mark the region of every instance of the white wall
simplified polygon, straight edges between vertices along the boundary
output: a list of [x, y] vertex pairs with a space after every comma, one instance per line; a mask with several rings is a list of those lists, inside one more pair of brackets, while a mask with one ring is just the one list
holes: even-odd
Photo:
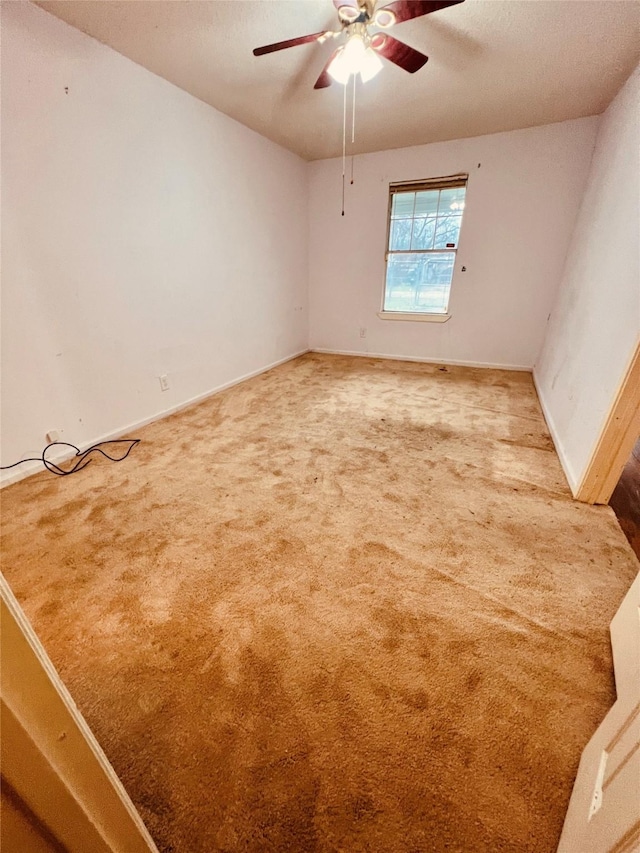
[[572, 489], [576, 491], [585, 472], [619, 385], [640, 335], [640, 67], [635, 71], [602, 117], [587, 186], [571, 243], [557, 300], [554, 306], [543, 348], [534, 371], [537, 387], [556, 446]]
[[[13, 2], [2, 6], [2, 465], [42, 450], [47, 430], [63, 429], [65, 439], [81, 446], [137, 423], [307, 348], [307, 163], [29, 3]], [[157, 376], [169, 375], [171, 390], [161, 393]]]
[[[310, 343], [312, 348], [531, 369], [542, 342], [545, 326], [560, 279], [570, 236], [585, 185], [599, 118], [586, 118], [537, 128], [364, 155], [355, 159], [355, 184], [347, 187], [345, 216], [341, 218], [341, 161], [318, 161], [310, 166]], [[389, 183], [448, 175], [469, 172], [466, 205], [450, 302], [451, 319], [443, 324], [378, 319], [384, 282]], [[366, 328], [366, 339], [359, 338], [359, 327]]]

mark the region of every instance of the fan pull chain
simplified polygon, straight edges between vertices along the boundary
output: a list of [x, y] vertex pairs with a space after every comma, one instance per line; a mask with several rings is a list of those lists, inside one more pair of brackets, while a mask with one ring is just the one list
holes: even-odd
[[[357, 74], [353, 74], [353, 87], [352, 110], [352, 125], [351, 142], [353, 146], [355, 139], [355, 122], [356, 100], [356, 92]], [[352, 151], [351, 160], [351, 175], [350, 184], [353, 185], [354, 181], [354, 156]]]
[[357, 74], [353, 74], [353, 85], [352, 108], [352, 124], [351, 143], [353, 144], [355, 140], [355, 119], [356, 97], [356, 90]]
[[343, 129], [342, 152], [342, 216], [345, 216], [345, 183], [346, 161], [346, 122], [347, 110], [346, 106], [347, 102], [347, 85], [344, 86], [343, 101]]

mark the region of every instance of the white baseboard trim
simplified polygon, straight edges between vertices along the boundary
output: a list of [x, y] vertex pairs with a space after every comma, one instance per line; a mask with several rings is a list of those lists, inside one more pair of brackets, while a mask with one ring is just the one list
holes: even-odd
[[547, 406], [539, 385], [535, 369], [534, 367], [532, 374], [534, 385], [540, 406], [562, 468], [573, 496], [575, 497], [578, 488], [578, 484], [568, 460], [552, 416]]
[[[101, 442], [117, 439], [151, 423], [155, 422], [198, 403], [225, 390], [255, 377], [307, 353], [310, 349], [304, 349], [232, 380], [162, 411], [158, 412], [151, 416], [137, 421], [87, 442], [80, 446], [85, 449]], [[2, 477], [0, 484], [1, 489], [45, 469], [40, 461], [27, 463], [15, 469], [14, 473]], [[73, 451], [63, 451], [49, 457], [55, 464], [71, 459], [75, 455]]]
[[518, 371], [531, 373], [533, 368], [530, 366], [460, 360], [452, 359], [439, 359], [427, 357], [419, 357], [395, 355], [382, 353], [354, 351], [347, 351], [313, 347], [308, 351], [325, 354], [374, 358], [400, 361], [460, 366]]

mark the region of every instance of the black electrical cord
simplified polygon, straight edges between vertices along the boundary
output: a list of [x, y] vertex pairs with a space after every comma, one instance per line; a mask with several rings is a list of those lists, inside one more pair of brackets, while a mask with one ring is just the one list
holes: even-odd
[[[140, 439], [120, 439], [97, 443], [83, 451], [71, 443], [57, 441], [49, 443], [43, 450], [41, 457], [32, 457], [24, 459], [7, 466], [0, 466], [0, 470], [6, 470], [31, 461], [41, 461], [47, 470], [59, 476], [66, 476], [77, 472], [87, 467], [92, 460], [87, 456], [94, 452], [99, 453], [111, 461], [120, 462], [127, 458], [133, 447], [140, 443]], [[75, 450], [77, 461], [72, 468], [66, 470], [45, 457], [49, 448], [58, 445], [65, 446]], [[115, 457], [102, 450], [101, 446], [122, 443], [130, 445], [125, 454], [120, 457]]]

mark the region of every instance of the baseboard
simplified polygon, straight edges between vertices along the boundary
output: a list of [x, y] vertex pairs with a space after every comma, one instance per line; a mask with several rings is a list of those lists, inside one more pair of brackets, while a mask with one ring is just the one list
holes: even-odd
[[483, 368], [508, 370], [532, 373], [532, 367], [530, 366], [495, 363], [449, 359], [439, 359], [427, 357], [421, 357], [405, 356], [373, 352], [347, 351], [313, 347], [308, 351], [317, 353], [383, 359], [412, 362]]
[[[101, 442], [117, 439], [147, 425], [183, 410], [223, 391], [257, 376], [299, 357], [310, 351], [306, 348], [302, 350], [278, 360], [254, 371], [250, 372], [169, 408], [156, 413], [150, 417], [131, 423], [116, 430], [96, 438], [83, 444], [85, 449]], [[4, 488], [27, 477], [44, 470], [41, 462], [29, 462], [16, 469], [14, 473], [2, 478], [0, 485], [0, 489]], [[51, 461], [57, 464], [69, 460], [75, 455], [73, 451], [64, 451], [58, 454], [50, 456]]]
[[540, 406], [562, 468], [573, 496], [577, 493], [578, 484], [567, 458], [563, 445], [557, 430], [552, 416], [546, 404], [538, 382], [536, 372], [534, 367], [532, 374], [534, 385]]

